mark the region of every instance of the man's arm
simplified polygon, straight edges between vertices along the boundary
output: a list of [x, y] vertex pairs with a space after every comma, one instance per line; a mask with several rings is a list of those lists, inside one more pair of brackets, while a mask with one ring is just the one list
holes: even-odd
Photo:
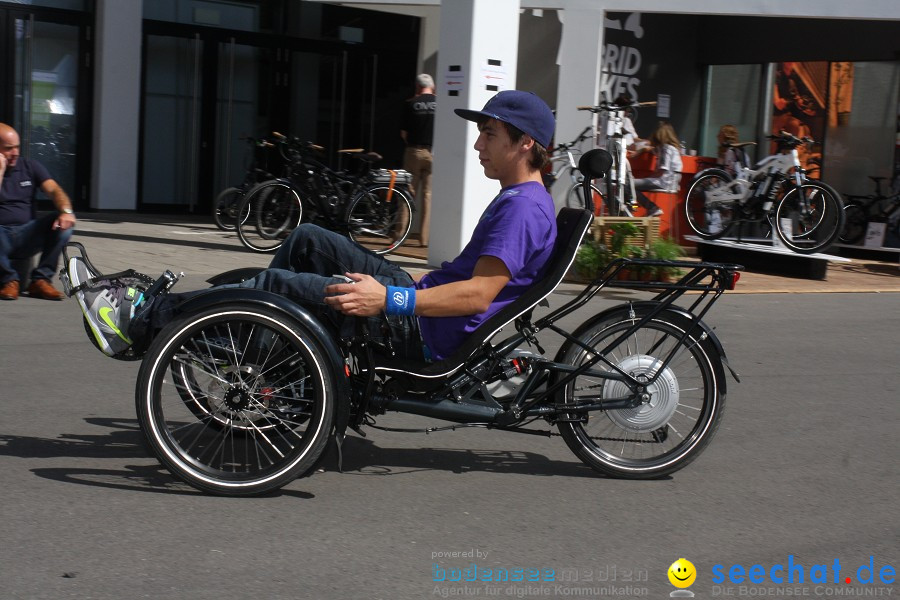
[[[468, 280], [455, 282], [416, 291], [415, 314], [420, 316], [443, 317], [473, 315], [485, 312], [502, 289], [511, 280], [511, 275], [502, 260], [492, 256], [481, 256], [476, 263], [472, 277]], [[386, 303], [386, 288], [369, 275], [348, 272], [347, 276], [354, 280], [354, 284], [338, 284], [327, 286], [325, 302], [333, 308], [351, 316], [374, 316], [383, 311]]]
[[59, 215], [53, 225], [53, 229], [68, 229], [75, 226], [76, 220], [74, 213], [72, 211], [72, 204], [70, 199], [62, 188], [52, 179], [47, 179], [41, 185], [41, 189], [51, 200], [59, 213]]

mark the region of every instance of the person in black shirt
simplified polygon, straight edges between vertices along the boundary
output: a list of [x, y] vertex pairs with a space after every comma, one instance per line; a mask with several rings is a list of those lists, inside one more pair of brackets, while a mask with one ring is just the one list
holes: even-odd
[[433, 160], [432, 148], [434, 117], [436, 102], [433, 78], [427, 74], [419, 74], [416, 79], [416, 95], [405, 101], [400, 134], [406, 145], [404, 157], [404, 169], [412, 174], [412, 192], [421, 198], [421, 206], [422, 212], [420, 246], [427, 246], [429, 241], [429, 228], [431, 196], [431, 180]]
[[[11, 259], [29, 257], [41, 251], [39, 262], [30, 274], [31, 282], [26, 290], [31, 297], [53, 300], [61, 300], [65, 297], [49, 283], [57, 269], [61, 253], [72, 234], [76, 221], [71, 202], [68, 196], [51, 176], [45, 167], [38, 162], [20, 157], [20, 139], [16, 129], [0, 122], [0, 300], [17, 300], [20, 290], [19, 275], [11, 263]], [[57, 212], [38, 217], [35, 209], [35, 198], [38, 187], [48, 196], [55, 206]]]

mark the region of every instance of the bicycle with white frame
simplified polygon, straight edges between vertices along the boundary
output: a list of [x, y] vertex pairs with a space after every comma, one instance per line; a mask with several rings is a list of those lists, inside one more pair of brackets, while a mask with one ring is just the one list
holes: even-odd
[[782, 130], [778, 135], [767, 136], [777, 144], [778, 152], [759, 160], [752, 169], [743, 165], [738, 168], [736, 177], [717, 167], [706, 169], [697, 174], [688, 190], [685, 205], [686, 217], [690, 226], [701, 238], [711, 240], [721, 238], [737, 227], [739, 240], [742, 223], [755, 223], [774, 230], [783, 245], [795, 252], [805, 254], [824, 251], [836, 241], [844, 226], [843, 203], [839, 194], [823, 182], [809, 179], [799, 157], [798, 147], [815, 143], [808, 137], [800, 138]]
[[613, 157], [613, 164], [608, 178], [606, 182], [606, 192], [603, 196], [606, 209], [610, 216], [621, 216], [634, 217], [636, 192], [634, 185], [634, 178], [628, 158], [628, 149], [624, 142], [625, 134], [625, 120], [629, 112], [636, 115], [636, 109], [643, 106], [656, 106], [656, 101], [619, 104], [611, 102], [603, 102], [595, 106], [578, 106], [577, 110], [585, 110], [595, 114], [601, 113], [606, 115], [607, 119], [606, 131], [607, 139], [607, 149]]
[[[556, 145], [549, 153], [552, 168], [550, 172], [543, 175], [545, 187], [550, 191], [552, 186], [559, 180], [567, 176], [572, 181], [565, 195], [565, 205], [570, 208], [584, 208], [584, 200], [582, 194], [582, 183], [584, 178], [578, 168], [578, 160], [582, 153], [580, 147], [582, 143], [593, 138], [593, 127], [588, 126], [571, 142]], [[592, 182], [590, 186], [597, 208], [603, 208], [602, 193]]]

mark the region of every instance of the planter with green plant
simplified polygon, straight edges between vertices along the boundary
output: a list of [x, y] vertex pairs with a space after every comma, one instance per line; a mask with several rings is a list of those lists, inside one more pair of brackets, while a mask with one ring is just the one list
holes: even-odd
[[[678, 260], [685, 256], [685, 251], [676, 241], [670, 238], [664, 238], [660, 237], [651, 242], [650, 253], [653, 258], [659, 260]], [[672, 281], [683, 274], [682, 270], [677, 267], [659, 267], [655, 276], [661, 281]]]

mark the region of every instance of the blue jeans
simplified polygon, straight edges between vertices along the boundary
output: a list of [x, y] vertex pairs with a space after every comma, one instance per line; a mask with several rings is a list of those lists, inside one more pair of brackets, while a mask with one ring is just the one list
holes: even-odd
[[73, 234], [74, 229], [58, 230], [52, 229], [53, 222], [58, 218], [57, 213], [50, 213], [21, 225], [0, 225], [0, 285], [20, 278], [11, 264], [11, 259], [28, 258], [37, 253], [41, 253], [38, 264], [30, 274], [32, 280], [40, 279], [51, 280], [57, 271], [61, 254], [63, 249]]
[[[404, 316], [350, 317], [331, 308], [324, 301], [326, 286], [343, 282], [343, 274], [347, 272], [368, 274], [386, 286], [412, 287], [414, 283], [410, 275], [396, 265], [364, 248], [344, 236], [311, 224], [302, 224], [295, 229], [273, 257], [269, 267], [256, 277], [238, 284], [229, 284], [219, 287], [234, 287], [265, 290], [291, 299], [306, 308], [336, 337], [346, 339], [358, 334], [358, 326], [365, 326], [371, 338], [382, 343], [390, 339], [394, 349], [400, 356], [420, 360], [425, 358], [417, 318]], [[178, 305], [189, 297], [208, 290], [170, 294], [156, 299], [150, 307], [146, 318], [153, 329], [161, 328], [179, 313]]]

